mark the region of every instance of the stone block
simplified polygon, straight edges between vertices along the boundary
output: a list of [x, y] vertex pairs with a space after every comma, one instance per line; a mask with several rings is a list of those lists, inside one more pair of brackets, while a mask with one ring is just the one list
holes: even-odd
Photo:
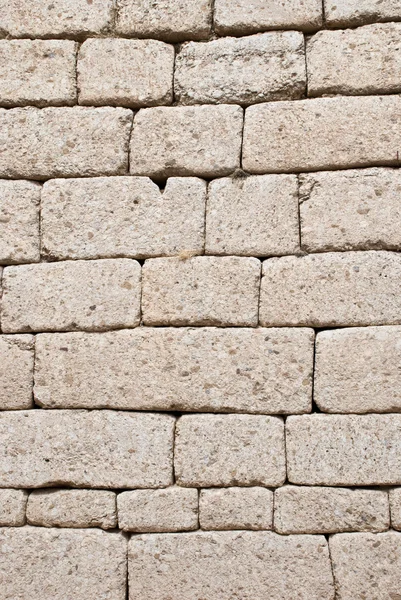
[[393, 529], [397, 530], [401, 530], [401, 488], [396, 488], [389, 491], [390, 512], [391, 516], [391, 525]]
[[12, 489], [0, 489], [0, 527], [17, 527], [25, 524], [26, 516], [26, 508], [28, 496], [27, 491]]
[[324, 0], [325, 18], [326, 25], [330, 27], [353, 27], [379, 21], [397, 21], [401, 20], [401, 6], [399, 0]]
[[0, 335], [0, 410], [28, 409], [32, 407], [33, 403], [33, 380], [34, 358], [34, 337], [30, 335]]
[[272, 530], [273, 514], [273, 492], [263, 487], [251, 487], [247, 488], [235, 487], [218, 489], [208, 489], [200, 491], [199, 513], [200, 525], [203, 530], [243, 530], [247, 529], [256, 530]]

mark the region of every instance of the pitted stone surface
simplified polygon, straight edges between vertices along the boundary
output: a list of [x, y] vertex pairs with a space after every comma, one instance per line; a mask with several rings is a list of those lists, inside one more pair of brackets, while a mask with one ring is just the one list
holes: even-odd
[[0, 335], [0, 410], [27, 409], [32, 407], [33, 401], [33, 379], [34, 357], [34, 337], [30, 335]]
[[239, 487], [230, 487], [221, 489], [208, 489], [200, 491], [199, 508], [200, 527], [204, 530], [235, 530], [239, 529], [264, 530], [272, 529], [273, 519], [273, 492], [262, 487], [243, 488]]
[[353, 27], [376, 21], [397, 21], [401, 20], [401, 6], [399, 0], [324, 0], [325, 16], [326, 24], [331, 27]]
[[11, 489], [0, 489], [0, 527], [17, 527], [25, 524], [25, 516], [28, 496], [27, 491]]
[[390, 512], [391, 516], [391, 524], [392, 528], [397, 530], [401, 530], [401, 488], [394, 488], [389, 491]]

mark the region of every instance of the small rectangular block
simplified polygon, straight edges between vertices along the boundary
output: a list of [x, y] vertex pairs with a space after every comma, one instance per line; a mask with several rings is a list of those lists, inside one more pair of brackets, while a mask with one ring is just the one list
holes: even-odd
[[390, 512], [391, 516], [391, 525], [393, 529], [397, 530], [401, 530], [401, 488], [396, 488], [389, 491]]
[[325, 17], [325, 21], [328, 27], [353, 27], [379, 21], [397, 21], [401, 20], [401, 5], [400, 0], [324, 0]]
[[34, 357], [34, 348], [35, 338], [30, 335], [0, 335], [0, 410], [6, 410], [27, 409], [32, 407], [33, 403], [33, 379]]
[[15, 527], [24, 526], [26, 519], [26, 510], [28, 495], [26, 491], [13, 489], [0, 489], [0, 527]]
[[200, 490], [199, 512], [200, 525], [203, 530], [242, 530], [246, 529], [255, 530], [272, 530], [273, 516], [273, 492], [263, 487], [253, 487], [247, 488], [232, 487], [228, 488]]

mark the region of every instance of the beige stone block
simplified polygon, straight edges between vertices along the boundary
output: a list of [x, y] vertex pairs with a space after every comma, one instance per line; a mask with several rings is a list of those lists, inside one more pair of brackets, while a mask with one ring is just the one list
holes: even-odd
[[235, 598], [258, 600], [280, 600], [296, 598], [300, 600], [334, 600], [334, 589], [327, 543], [323, 536], [295, 536], [285, 537], [266, 531], [243, 532], [196, 532], [180, 534], [165, 534], [134, 536], [129, 540], [129, 600], [164, 600], [168, 598], [191, 600], [206, 598], [210, 600], [231, 600]]
[[294, 257], [272, 258], [264, 262], [261, 289], [260, 314], [260, 324], [264, 326], [300, 326], [327, 327], [401, 324], [401, 299], [399, 293], [399, 284], [401, 273], [401, 258], [398, 253], [379, 251], [331, 253]]
[[324, 0], [325, 16], [325, 21], [327, 26], [336, 27], [354, 27], [356, 26], [379, 21], [396, 21], [401, 19], [401, 6], [399, 0]]
[[401, 382], [400, 377], [401, 351], [401, 327], [372, 327], [332, 330], [322, 332], [317, 334], [314, 379], [314, 399], [321, 411], [333, 413], [362, 413], [401, 412]]
[[145, 175], [158, 179], [164, 179], [171, 176], [189, 176], [194, 175], [208, 178], [228, 175], [240, 166], [240, 157], [242, 140], [243, 110], [238, 106], [222, 105], [218, 106], [204, 105], [205, 106], [173, 107], [163, 107], [142, 109], [135, 115], [130, 147], [130, 172], [134, 175]]
[[202, 252], [204, 245], [204, 219], [206, 199], [206, 182], [196, 178], [169, 178], [163, 192], [147, 177], [99, 177], [83, 179], [61, 179], [48, 181], [43, 185], [41, 215], [42, 255], [58, 259], [88, 259], [104, 257], [117, 258], [121, 256], [140, 258], [179, 254], [183, 252]]
[[173, 432], [175, 420], [172, 416], [148, 413], [131, 413], [108, 411], [59, 411], [30, 410], [14, 412], [0, 412], [0, 486], [31, 488], [58, 486], [114, 488], [140, 488], [165, 487], [172, 483]]
[[212, 0], [119, 0], [116, 26], [118, 34], [129, 35], [134, 37], [157, 38], [175, 42], [191, 39], [204, 39], [210, 34], [212, 18]]
[[272, 529], [273, 513], [273, 492], [262, 487], [243, 488], [239, 487], [231, 487], [219, 489], [208, 489], [200, 491], [199, 514], [201, 528], [205, 530], [234, 530], [238, 529], [267, 530]]
[[206, 217], [206, 254], [263, 256], [293, 254], [299, 252], [298, 191], [298, 183], [295, 175], [266, 175], [234, 178], [223, 178], [212, 181], [208, 187], [208, 197]]
[[173, 96], [174, 47], [155, 40], [133, 40], [112, 38], [100, 39], [92, 39], [85, 40], [80, 48], [77, 67], [78, 75], [79, 103], [85, 105], [93, 105], [97, 106], [106, 105], [136, 107], [171, 104]]
[[392, 528], [397, 530], [401, 530], [401, 488], [396, 488], [389, 491], [390, 510], [391, 518], [391, 524]]
[[27, 409], [32, 407], [33, 403], [33, 379], [34, 357], [34, 337], [30, 335], [0, 335], [0, 410]]
[[399, 156], [396, 151], [401, 145], [401, 132], [398, 126], [401, 116], [401, 96], [363, 96], [361, 97], [343, 97], [308, 99], [295, 102], [276, 102], [257, 105], [247, 108], [245, 118], [243, 153], [243, 168], [250, 173], [289, 172], [384, 165], [399, 166]]
[[60, 331], [79, 329], [100, 330], [138, 326], [140, 319], [141, 268], [138, 262], [128, 259], [120, 259], [110, 260], [105, 259], [94, 261], [68, 261], [57, 263], [42, 263], [35, 265], [23, 265], [5, 268], [3, 276], [2, 326], [3, 332]]
[[336, 584], [336, 599], [341, 600], [353, 600], [360, 598], [366, 600], [397, 600], [400, 596], [401, 540], [401, 534], [391, 531], [384, 533], [375, 534], [367, 533], [348, 533], [335, 535], [331, 537], [329, 542], [334, 576]]
[[182, 104], [211, 103], [233, 103], [250, 104], [272, 100], [299, 99], [305, 92], [306, 80], [304, 38], [300, 32], [272, 32], [241, 38], [221, 38], [205, 43], [190, 42], [182, 46], [176, 58], [174, 85], [175, 96]]
[[176, 326], [189, 325], [206, 326], [210, 325], [225, 326], [256, 326], [258, 319], [258, 304], [260, 273], [260, 262], [254, 258], [226, 257], [208, 257], [200, 256], [183, 260], [179, 258], [163, 258], [146, 260], [143, 269], [142, 308], [143, 320], [146, 325], [172, 325]]
[[17, 527], [25, 524], [25, 517], [28, 495], [26, 491], [13, 489], [0, 489], [0, 527]]
[[119, 528], [125, 531], [140, 532], [173, 532], [194, 530], [198, 528], [198, 489], [187, 489], [173, 486], [168, 488], [159, 490], [139, 490], [124, 492], [117, 496], [118, 516]]
[[281, 534], [326, 534], [340, 532], [363, 531], [377, 532], [387, 530], [389, 526], [389, 505], [387, 491], [375, 490], [358, 490], [324, 487], [309, 487], [287, 485], [276, 490], [274, 497], [274, 529]]
[[0, 530], [0, 546], [3, 556], [0, 566], [0, 576], [2, 583], [0, 590], [0, 600], [16, 599], [21, 600], [64, 600], [68, 599], [81, 600], [124, 600], [126, 596], [126, 564], [127, 542], [123, 535], [99, 530], [47, 529], [26, 526], [22, 528], [5, 528]]
[[175, 441], [175, 474], [177, 483], [186, 487], [247, 486], [278, 486], [283, 484], [286, 474], [284, 439], [284, 424], [281, 418], [255, 415], [228, 415], [209, 414], [205, 415], [184, 415], [177, 421]]
[[287, 472], [290, 483], [305, 485], [352, 486], [385, 485], [397, 485], [401, 483], [401, 414], [383, 415], [335, 415], [313, 414], [314, 415], [290, 416], [286, 422]]
[[52, 177], [81, 177], [126, 174], [128, 165], [128, 143], [132, 121], [132, 113], [129, 109], [105, 107], [100, 108], [78, 107], [43, 108], [31, 108], [0, 109], [0, 177], [12, 178], [45, 179]]
[[401, 188], [401, 174], [398, 170], [387, 168], [364, 169], [313, 173], [300, 175], [300, 215], [302, 248], [309, 252], [319, 252], [351, 250], [388, 249], [398, 250], [401, 246], [401, 231], [398, 225], [401, 220], [401, 210], [399, 199]]
[[35, 182], [25, 181], [0, 180], [0, 264], [6, 264], [30, 262], [38, 262], [40, 258], [39, 217], [39, 207], [41, 191], [41, 186]]

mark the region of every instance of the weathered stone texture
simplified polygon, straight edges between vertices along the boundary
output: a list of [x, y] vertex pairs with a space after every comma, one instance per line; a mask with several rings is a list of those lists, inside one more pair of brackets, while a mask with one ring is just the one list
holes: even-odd
[[8, 489], [0, 489], [0, 527], [17, 527], [25, 524], [25, 517], [28, 494], [24, 490]]
[[295, 536], [283, 537], [271, 532], [197, 532], [181, 534], [166, 534], [133, 536], [129, 543], [129, 600], [164, 600], [168, 598], [191, 600], [206, 598], [210, 600], [231, 600], [236, 597], [245, 600], [282, 600], [292, 598], [303, 600], [334, 600], [334, 589], [327, 543], [322, 536]]
[[97, 527], [105, 529], [115, 528], [117, 524], [116, 496], [114, 492], [103, 490], [56, 490], [38, 490], [31, 493], [28, 500], [27, 511], [27, 522], [31, 525], [50, 527], [79, 528]]
[[147, 260], [143, 268], [142, 310], [144, 323], [148, 325], [179, 325], [256, 326], [258, 318], [258, 304], [260, 273], [260, 261], [254, 258], [224, 257], [205, 257], [201, 256], [182, 260], [178, 258], [165, 258]]
[[200, 527], [205, 530], [234, 530], [238, 529], [265, 530], [272, 529], [273, 517], [273, 492], [262, 487], [243, 488], [239, 487], [229, 487], [231, 488], [201, 490], [200, 495], [199, 509]]
[[128, 259], [104, 260], [94, 261], [69, 261], [58, 263], [42, 263], [35, 265], [23, 265], [5, 268], [3, 276], [2, 326], [3, 332], [60, 331], [79, 329], [98, 330], [138, 326], [140, 319], [141, 269], [138, 262]]
[[26, 526], [22, 528], [8, 528], [0, 529], [0, 550], [2, 557], [0, 564], [0, 579], [2, 583], [0, 590], [0, 600], [30, 600], [34, 599], [47, 600], [64, 600], [68, 599], [81, 600], [124, 600], [126, 596], [126, 566], [127, 540], [119, 533], [106, 532], [98, 530], [47, 529]]
[[206, 198], [206, 182], [195, 178], [169, 178], [163, 192], [147, 177], [100, 177], [84, 179], [61, 179], [48, 181], [43, 186], [41, 215], [42, 253], [53, 258], [61, 259], [116, 258], [121, 256], [139, 258], [174, 255], [184, 252], [202, 252], [204, 244], [204, 218]]
[[52, 177], [71, 177], [126, 174], [128, 159], [128, 141], [133, 115], [129, 109], [105, 107], [100, 108], [76, 107], [46, 108], [42, 109], [29, 107], [28, 108], [0, 109], [0, 177], [36, 179], [46, 179]]
[[290, 483], [304, 485], [353, 486], [378, 485], [399, 485], [401, 481], [401, 415], [332, 415], [312, 414], [314, 415], [290, 416], [286, 422], [287, 473]]
[[399, 157], [396, 149], [401, 147], [401, 132], [398, 124], [401, 118], [401, 96], [364, 96], [309, 99], [296, 102], [275, 102], [252, 106], [246, 109], [245, 120], [243, 154], [243, 166], [245, 170], [254, 173], [305, 171], [383, 165], [399, 165]]
[[340, 532], [363, 531], [377, 532], [387, 530], [389, 526], [389, 505], [387, 491], [375, 490], [359, 490], [341, 489], [326, 487], [301, 487], [287, 485], [275, 491], [274, 504], [274, 529], [281, 534], [324, 534]]
[[133, 107], [152, 106], [170, 104], [173, 98], [174, 47], [155, 40], [132, 40], [112, 38], [106, 39], [90, 39], [84, 42], [80, 49], [77, 63], [79, 98], [79, 104], [100, 106], [107, 105]]
[[271, 258], [263, 263], [260, 309], [260, 323], [264, 326], [301, 326], [328, 327], [397, 324], [401, 323], [401, 299], [399, 293], [399, 284], [401, 273], [401, 258], [397, 253], [368, 251], [368, 252], [330, 253], [296, 257]]
[[371, 327], [325, 331], [317, 334], [314, 380], [314, 399], [321, 411], [334, 413], [401, 412], [401, 382], [400, 375], [401, 353], [401, 327]]
[[194, 530], [198, 528], [198, 489], [187, 489], [173, 486], [162, 490], [139, 490], [124, 492], [117, 497], [119, 527], [125, 531], [140, 532], [173, 532]]
[[278, 486], [283, 484], [285, 476], [284, 422], [279, 418], [254, 415], [213, 415], [191, 415], [183, 416], [177, 421], [175, 443], [175, 474], [177, 483], [188, 487], [245, 486]]
[[172, 457], [174, 420], [173, 416], [147, 413], [130, 413], [107, 411], [54, 411], [33, 410], [13, 412], [0, 412], [0, 486], [34, 488], [53, 486], [94, 487], [109, 488], [162, 487], [172, 484]]
[[351, 27], [379, 21], [394, 21], [401, 20], [401, 5], [399, 0], [324, 0], [325, 16], [325, 21], [328, 26], [337, 27]]
[[135, 115], [130, 147], [130, 172], [134, 175], [145, 175], [159, 179], [174, 176], [188, 176], [215, 177], [227, 175], [240, 166], [240, 156], [242, 140], [243, 112], [240, 107], [228, 105], [214, 106], [205, 106], [173, 107], [163, 107], [142, 109]]
[[401, 530], [401, 488], [396, 488], [389, 491], [390, 512], [391, 516], [391, 524], [392, 528], [397, 530]]
[[34, 349], [34, 337], [30, 335], [0, 335], [0, 410], [26, 409], [31, 408], [33, 401], [33, 395], [32, 391], [33, 385]]
[[305, 93], [306, 79], [304, 45], [303, 35], [298, 32], [271, 32], [242, 38], [220, 38], [207, 43], [190, 42], [182, 46], [177, 56], [174, 83], [174, 90], [178, 101], [184, 104], [209, 103], [233, 103], [250, 104], [272, 100], [297, 99]]

